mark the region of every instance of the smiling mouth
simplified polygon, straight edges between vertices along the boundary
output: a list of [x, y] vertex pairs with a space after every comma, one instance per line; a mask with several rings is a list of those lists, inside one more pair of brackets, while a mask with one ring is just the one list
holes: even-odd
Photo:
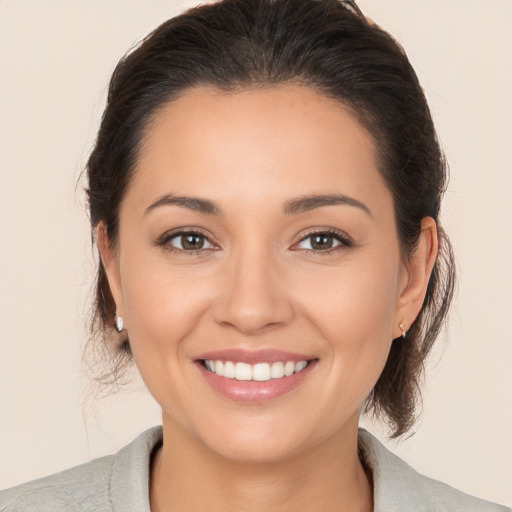
[[200, 361], [203, 367], [210, 372], [224, 378], [242, 381], [256, 381], [260, 382], [278, 379], [282, 379], [301, 372], [307, 368], [314, 360], [289, 361], [265, 362], [250, 364], [242, 362], [237, 362], [205, 359]]

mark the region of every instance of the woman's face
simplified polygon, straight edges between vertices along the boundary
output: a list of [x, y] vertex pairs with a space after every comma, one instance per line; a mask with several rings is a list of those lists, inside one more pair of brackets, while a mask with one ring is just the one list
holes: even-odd
[[227, 458], [249, 461], [278, 460], [355, 433], [361, 405], [381, 373], [393, 339], [400, 335], [399, 322], [407, 318], [406, 297], [409, 274], [399, 254], [392, 197], [377, 169], [373, 143], [367, 131], [338, 103], [300, 86], [283, 87], [225, 94], [207, 87], [190, 90], [158, 112], [145, 137], [136, 170], [120, 209], [119, 243], [112, 259], [103, 254], [119, 314], [124, 318], [135, 360], [148, 388], [163, 409], [164, 425]]

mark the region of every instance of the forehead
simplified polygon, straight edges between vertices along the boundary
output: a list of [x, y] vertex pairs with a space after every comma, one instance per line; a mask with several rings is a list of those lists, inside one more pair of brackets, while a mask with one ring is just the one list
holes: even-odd
[[238, 91], [228, 93], [205, 87], [190, 89], [158, 111], [149, 125], [142, 142], [134, 179], [130, 188], [136, 190], [147, 201], [162, 193], [178, 192], [184, 194], [215, 194], [217, 199], [229, 201], [236, 197], [242, 198], [248, 204], [265, 196], [280, 196], [335, 192], [356, 196], [371, 193], [386, 193], [387, 189], [378, 173], [372, 137], [343, 104], [305, 87], [292, 85], [263, 89]]

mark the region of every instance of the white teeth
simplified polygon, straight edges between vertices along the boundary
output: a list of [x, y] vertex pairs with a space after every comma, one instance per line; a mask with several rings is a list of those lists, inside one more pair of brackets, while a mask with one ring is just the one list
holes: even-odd
[[271, 378], [281, 378], [285, 376], [284, 365], [282, 362], [276, 362], [272, 364], [271, 371]]
[[293, 374], [295, 370], [295, 364], [293, 361], [289, 361], [285, 363], [284, 368], [284, 372], [285, 376], [289, 376]]
[[229, 378], [235, 378], [235, 365], [233, 362], [229, 361], [225, 363], [224, 368], [224, 372], [223, 376]]
[[213, 373], [223, 377], [243, 381], [267, 381], [271, 379], [283, 378], [302, 371], [307, 367], [308, 361], [293, 362], [295, 361], [267, 363], [259, 363], [252, 365], [240, 362], [235, 363], [231, 361], [224, 362], [220, 360], [205, 360], [204, 363], [206, 368]]
[[267, 363], [259, 363], [253, 366], [253, 380], [258, 381], [266, 381], [270, 380], [271, 376], [271, 372], [270, 365]]
[[252, 366], [249, 364], [238, 362], [240, 363], [236, 363], [235, 368], [235, 379], [239, 380], [246, 381], [252, 380], [253, 376], [253, 373]]
[[300, 361], [295, 364], [295, 373], [297, 373], [301, 371], [307, 366], [307, 362], [305, 361]]

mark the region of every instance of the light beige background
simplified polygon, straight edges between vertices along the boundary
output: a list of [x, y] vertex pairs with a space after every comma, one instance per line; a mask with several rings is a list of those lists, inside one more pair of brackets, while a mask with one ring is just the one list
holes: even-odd
[[[100, 116], [109, 74], [124, 51], [156, 25], [194, 2], [187, 0], [80, 0], [0, 0], [0, 489], [50, 473], [118, 449], [145, 428], [159, 421], [158, 409], [137, 380], [130, 391], [102, 401], [82, 415], [86, 382], [80, 371], [80, 346], [85, 336], [84, 325], [92, 279], [93, 259], [81, 190], [75, 193], [75, 184], [92, 143]], [[508, 0], [359, 0], [362, 9], [402, 41], [424, 85], [453, 174], [444, 209], [444, 222], [456, 248], [460, 272], [460, 288], [448, 332], [440, 342], [437, 356], [429, 366], [422, 421], [411, 439], [388, 445], [419, 470], [473, 494], [512, 505], [512, 115], [512, 2]]]

